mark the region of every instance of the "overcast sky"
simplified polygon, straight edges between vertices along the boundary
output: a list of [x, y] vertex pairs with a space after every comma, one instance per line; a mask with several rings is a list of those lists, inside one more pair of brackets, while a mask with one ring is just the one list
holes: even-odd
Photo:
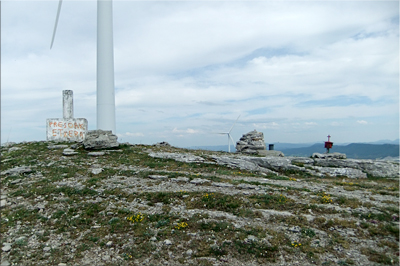
[[[264, 133], [266, 143], [288, 142], [297, 143], [326, 141], [329, 133], [333, 142], [366, 142], [386, 139], [393, 140], [399, 138], [399, 1], [393, 1], [179, 1], [114, 1], [114, 43], [117, 133], [120, 142], [151, 144], [166, 141], [175, 146], [223, 145], [227, 143], [226, 137], [212, 132], [227, 132], [240, 114], [241, 115], [231, 134], [236, 142], [243, 134], [255, 129]], [[62, 118], [62, 90], [74, 90], [74, 117], [88, 119], [89, 129], [96, 129], [96, 1], [63, 1], [54, 48], [49, 48], [59, 1], [5, 1], [1, 2], [1, 142], [12, 141], [46, 140], [46, 118]]]

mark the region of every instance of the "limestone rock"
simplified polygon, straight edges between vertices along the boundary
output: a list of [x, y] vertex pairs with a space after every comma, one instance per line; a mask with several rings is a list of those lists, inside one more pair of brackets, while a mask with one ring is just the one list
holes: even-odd
[[3, 243], [2, 251], [5, 252], [7, 252], [11, 250], [11, 244], [9, 243]]
[[159, 147], [171, 147], [171, 146], [168, 142], [162, 141], [163, 142], [159, 142], [155, 144], [154, 145], [154, 146]]
[[68, 148], [68, 145], [49, 145], [47, 148], [51, 150], [56, 149], [64, 149]]
[[340, 176], [346, 176], [349, 178], [367, 178], [367, 174], [362, 172], [361, 170], [350, 168], [341, 168], [323, 167], [319, 167], [317, 166], [312, 168], [323, 174], [328, 175], [333, 177]]
[[260, 155], [268, 157], [284, 157], [284, 155], [281, 151], [271, 150], [259, 150], [257, 151], [258, 155]]
[[11, 265], [8, 260], [2, 260], [0, 266], [10, 266]]
[[189, 182], [192, 184], [198, 184], [209, 183], [210, 181], [205, 179], [197, 178], [194, 179]]
[[70, 156], [78, 154], [78, 152], [75, 152], [75, 150], [68, 148], [63, 150], [63, 155], [68, 156]]
[[259, 170], [259, 167], [254, 163], [248, 160], [247, 161], [245, 156], [241, 157], [221, 156], [211, 156], [211, 158], [215, 160], [217, 164], [227, 166], [231, 168], [238, 168], [244, 170], [255, 171]]
[[112, 131], [94, 130], [90, 130], [87, 134], [85, 139], [83, 143], [85, 149], [103, 149], [119, 147], [119, 142], [118, 144], [117, 139], [118, 138], [116, 135], [112, 134]]
[[1, 172], [1, 175], [17, 175], [21, 174], [28, 173], [32, 172], [31, 168], [30, 168], [26, 166], [19, 166], [21, 167], [17, 167], [7, 170]]
[[95, 175], [100, 174], [103, 170], [103, 168], [93, 168], [92, 170], [91, 168], [91, 173]]
[[171, 159], [182, 162], [191, 163], [200, 163], [205, 162], [205, 159], [199, 156], [193, 155], [192, 154], [178, 153], [159, 152], [157, 153], [150, 153], [149, 156], [154, 158], [158, 158]]
[[167, 179], [168, 177], [169, 176], [161, 175], [149, 175], [148, 177], [151, 179], [156, 179], [154, 180], [163, 179]]
[[243, 135], [240, 139], [236, 144], [236, 149], [238, 152], [250, 154], [257, 154], [259, 150], [266, 150], [266, 146], [264, 140], [264, 136], [262, 132], [258, 132], [254, 130]]
[[105, 155], [105, 152], [90, 152], [89, 151], [88, 156], [101, 156]]
[[347, 159], [346, 154], [340, 153], [334, 152], [336, 153], [327, 153], [323, 154], [319, 153], [313, 153], [312, 158], [330, 159]]

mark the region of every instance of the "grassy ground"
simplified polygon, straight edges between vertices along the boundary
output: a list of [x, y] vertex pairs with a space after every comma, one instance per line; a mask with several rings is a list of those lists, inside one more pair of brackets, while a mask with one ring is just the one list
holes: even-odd
[[[116, 151], [110, 151], [99, 157], [89, 156], [87, 151], [82, 148], [77, 149], [77, 155], [67, 157], [62, 155], [62, 149], [49, 150], [46, 141], [13, 145], [12, 149], [1, 147], [1, 171], [20, 166], [29, 166], [32, 172], [16, 175], [2, 175], [1, 180], [1, 194], [8, 204], [1, 209], [1, 244], [10, 243], [11, 251], [2, 252], [2, 259], [18, 265], [56, 265], [63, 263], [70, 265], [299, 265], [398, 265], [399, 247], [399, 183], [397, 179], [370, 178], [361, 180], [352, 180], [344, 178], [319, 178], [290, 172], [267, 176], [263, 174], [233, 169], [210, 163], [184, 163], [171, 160], [148, 157], [149, 150], [172, 152], [189, 153], [203, 157], [207, 161], [212, 162], [208, 156], [218, 152], [194, 151], [174, 148], [139, 145], [123, 145]], [[205, 182], [195, 184], [190, 182], [199, 179]], [[102, 168], [100, 174], [92, 170]], [[162, 177], [152, 179], [152, 174]]]

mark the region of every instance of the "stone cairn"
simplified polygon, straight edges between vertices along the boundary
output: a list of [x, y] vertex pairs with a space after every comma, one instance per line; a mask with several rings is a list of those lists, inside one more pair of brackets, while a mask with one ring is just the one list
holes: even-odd
[[83, 143], [85, 149], [92, 149], [97, 150], [101, 149], [114, 148], [119, 147], [119, 142], [118, 144], [117, 139], [118, 138], [116, 135], [112, 134], [112, 131], [94, 130], [89, 130], [87, 134], [85, 139]]
[[243, 134], [243, 135], [240, 139], [236, 144], [236, 148], [237, 152], [249, 154], [259, 154], [261, 150], [262, 151], [266, 150], [266, 146], [264, 140], [264, 136], [262, 132], [258, 132], [256, 130]]

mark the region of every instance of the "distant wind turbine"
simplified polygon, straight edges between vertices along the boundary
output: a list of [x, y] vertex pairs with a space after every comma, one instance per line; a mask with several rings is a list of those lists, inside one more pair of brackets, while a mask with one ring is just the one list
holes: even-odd
[[[113, 33], [113, 21], [112, 0], [98, 0], [97, 3], [97, 129], [110, 130], [116, 135], [115, 108], [115, 97], [114, 74]], [[59, 0], [59, 4], [50, 48], [52, 48], [54, 41], [62, 4], [62, 0]]]
[[233, 146], [234, 144], [235, 143], [230, 134], [233, 128], [240, 117], [240, 115], [239, 115], [235, 122], [228, 132], [220, 132], [215, 134], [219, 134], [224, 135], [226, 134], [228, 138], [228, 152], [230, 152], [230, 141], [232, 141]]

